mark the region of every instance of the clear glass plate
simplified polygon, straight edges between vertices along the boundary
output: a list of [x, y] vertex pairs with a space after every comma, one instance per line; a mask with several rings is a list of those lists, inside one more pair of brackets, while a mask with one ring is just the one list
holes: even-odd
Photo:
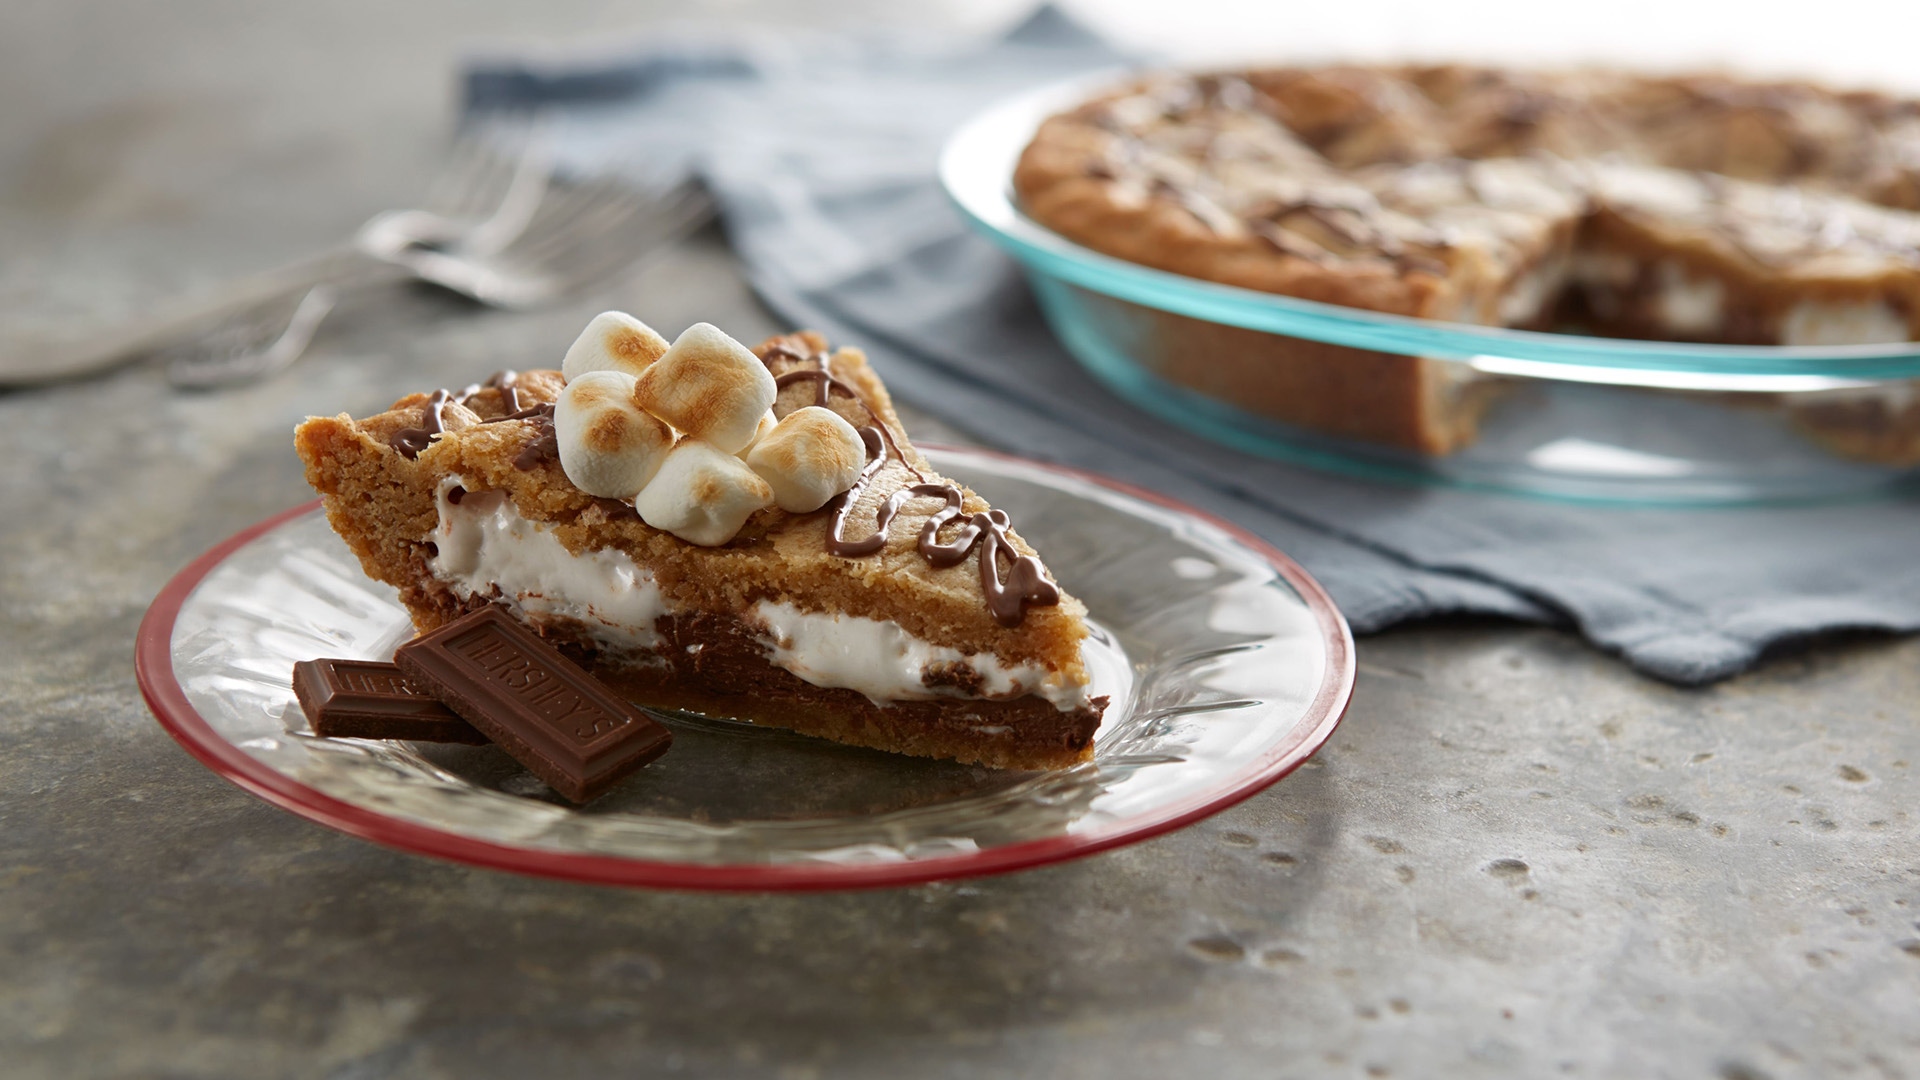
[[[1217, 284], [1116, 259], [1077, 245], [1024, 216], [1014, 201], [1011, 179], [1016, 162], [1042, 120], [1087, 98], [1120, 77], [1110, 72], [1028, 92], [986, 110], [952, 135], [941, 155], [940, 180], [965, 219], [1024, 265], [1049, 323], [1072, 354], [1121, 397], [1169, 421], [1241, 449], [1367, 476], [1587, 501], [1685, 504], [1849, 498], [1907, 485], [1915, 473], [1908, 464], [1854, 460], [1807, 434], [1879, 397], [1902, 411], [1920, 388], [1920, 343], [1850, 346], [1740, 346], [1638, 340], [1504, 329], [1399, 316]], [[1351, 349], [1357, 363], [1379, 353], [1427, 358], [1444, 370], [1446, 382], [1497, 384], [1503, 392], [1471, 446], [1450, 455], [1429, 454], [1296, 428], [1166, 377], [1151, 323], [1160, 313], [1259, 335], [1214, 340], [1249, 342], [1255, 349], [1295, 340]]]
[[865, 751], [724, 719], [662, 712], [676, 737], [672, 752], [587, 808], [570, 808], [496, 748], [313, 738], [289, 685], [293, 662], [320, 656], [387, 658], [412, 629], [389, 587], [370, 581], [312, 503], [250, 528], [199, 558], [161, 592], [142, 625], [136, 661], [143, 692], [161, 723], [208, 767], [264, 799], [319, 822], [395, 847], [516, 871], [616, 884], [749, 889], [829, 888], [908, 883], [1039, 865], [1143, 839], [1223, 809], [1288, 774], [1325, 742], [1344, 711], [1355, 675], [1346, 622], [1304, 570], [1256, 538], [1176, 503], [1096, 477], [972, 450], [930, 449], [933, 463], [1008, 511], [1066, 588], [1084, 600], [1102, 633], [1090, 653], [1097, 691], [1112, 696], [1091, 763], [1055, 774], [1007, 772]]

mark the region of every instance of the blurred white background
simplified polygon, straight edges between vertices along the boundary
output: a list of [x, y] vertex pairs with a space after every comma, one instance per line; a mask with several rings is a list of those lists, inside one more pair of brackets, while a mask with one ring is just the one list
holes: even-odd
[[[1848, 85], [1880, 85], [1920, 90], [1920, 0], [1411, 0], [1063, 0], [1061, 6], [1130, 46], [1191, 62], [1257, 58], [1368, 58], [1485, 59], [1539, 65], [1586, 62], [1628, 63], [1640, 67], [1709, 66], [1762, 74], [1809, 75]], [[1029, 0], [964, 0], [953, 6], [969, 22], [985, 27], [1012, 19], [1031, 7]]]

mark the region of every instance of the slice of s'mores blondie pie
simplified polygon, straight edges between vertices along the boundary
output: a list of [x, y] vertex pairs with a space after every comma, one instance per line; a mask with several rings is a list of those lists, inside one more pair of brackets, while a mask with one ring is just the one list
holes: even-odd
[[936, 472], [908, 440], [885, 387], [861, 354], [808, 332], [776, 337], [751, 350], [705, 323], [669, 342], [639, 321], [612, 311], [595, 318], [555, 370], [502, 372], [473, 387], [409, 395], [375, 416], [311, 417], [296, 430], [296, 446], [333, 526], [373, 577], [393, 585], [422, 632], [492, 602], [588, 663], [594, 672], [636, 702], [752, 721], [880, 750], [1021, 769], [1063, 768], [1088, 759], [1107, 698], [1092, 696], [1080, 649], [1089, 632], [1082, 604], [1064, 592], [1003, 512]]

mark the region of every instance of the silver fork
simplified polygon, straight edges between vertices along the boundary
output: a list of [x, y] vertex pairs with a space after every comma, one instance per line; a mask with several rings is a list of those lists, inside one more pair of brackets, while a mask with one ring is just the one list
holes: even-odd
[[536, 159], [538, 123], [517, 117], [483, 132], [470, 129], [457, 138], [425, 204], [432, 209], [380, 215], [346, 242], [281, 267], [226, 283], [209, 293], [171, 305], [161, 313], [134, 320], [96, 337], [61, 343], [15, 343], [0, 353], [0, 386], [32, 384], [91, 375], [161, 351], [234, 351], [235, 343], [259, 342], [263, 325], [277, 338], [304, 349], [298, 330], [310, 332], [331, 305], [334, 292], [313, 290], [386, 265], [366, 252], [362, 236], [376, 225], [384, 226], [388, 243], [405, 227], [417, 244], [454, 242], [481, 223], [519, 232], [538, 200], [523, 201], [517, 221], [504, 214], [516, 190], [525, 191], [536, 177], [545, 184], [544, 160]]
[[714, 206], [698, 180], [687, 179], [659, 189], [612, 179], [595, 179], [574, 183], [555, 183], [522, 229], [496, 244], [481, 244], [475, 236], [451, 245], [400, 244], [368, 253], [423, 280], [491, 306], [515, 309], [539, 306], [571, 293], [629, 264], [652, 249], [705, 222]]
[[[386, 271], [354, 280], [355, 287], [406, 276], [434, 284], [492, 307], [525, 308], [547, 304], [609, 275], [706, 221], [714, 209], [702, 186], [690, 179], [656, 190], [605, 178], [575, 183], [552, 181], [538, 185], [539, 198], [528, 194], [534, 186], [517, 187], [492, 218], [448, 243], [434, 243], [406, 213], [370, 223], [358, 238], [363, 253], [385, 265]], [[300, 355], [336, 299], [328, 286], [309, 291], [281, 324], [284, 328], [263, 347], [205, 361], [170, 364], [170, 379], [179, 386], [207, 387], [260, 378], [286, 367]]]

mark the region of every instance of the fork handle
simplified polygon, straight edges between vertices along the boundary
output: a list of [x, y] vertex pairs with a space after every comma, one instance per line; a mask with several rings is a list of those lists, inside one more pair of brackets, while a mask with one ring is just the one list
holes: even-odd
[[231, 281], [208, 293], [176, 305], [169, 305], [162, 314], [134, 319], [89, 340], [37, 350], [27, 350], [0, 359], [0, 386], [41, 384], [92, 375], [129, 362], [179, 342], [218, 323], [271, 300], [320, 285], [388, 270], [380, 260], [371, 258], [349, 242], [268, 271]]

